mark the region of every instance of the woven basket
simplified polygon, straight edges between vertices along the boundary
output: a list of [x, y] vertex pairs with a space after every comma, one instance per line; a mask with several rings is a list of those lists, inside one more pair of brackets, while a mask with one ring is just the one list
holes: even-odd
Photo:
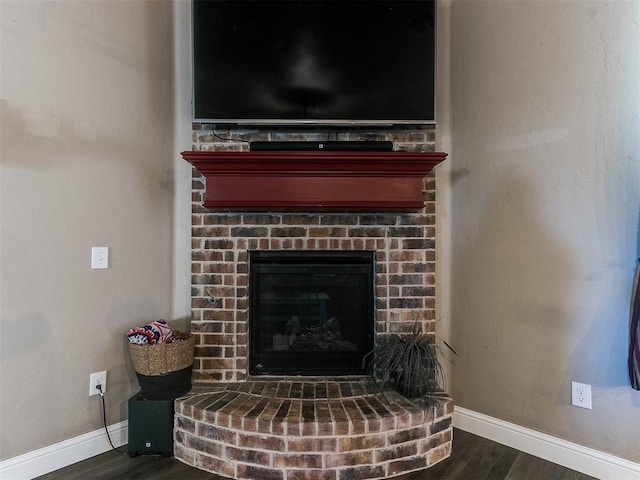
[[160, 376], [186, 368], [192, 365], [194, 360], [194, 337], [185, 335], [186, 339], [177, 342], [153, 345], [140, 345], [129, 343], [129, 347], [134, 369], [138, 373], [149, 376]]

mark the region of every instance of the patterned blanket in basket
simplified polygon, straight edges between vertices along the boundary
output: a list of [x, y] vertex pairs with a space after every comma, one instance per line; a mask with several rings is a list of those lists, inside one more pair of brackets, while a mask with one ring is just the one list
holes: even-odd
[[140, 327], [133, 328], [127, 332], [127, 338], [130, 343], [141, 345], [152, 345], [166, 343], [171, 343], [182, 340], [182, 338], [175, 336], [164, 318]]

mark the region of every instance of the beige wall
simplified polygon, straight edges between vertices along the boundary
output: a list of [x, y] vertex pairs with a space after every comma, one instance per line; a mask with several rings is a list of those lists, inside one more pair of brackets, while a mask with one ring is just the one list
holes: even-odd
[[[89, 373], [108, 369], [107, 415], [109, 425], [126, 419], [126, 400], [137, 388], [122, 338], [128, 328], [162, 317], [171, 319], [174, 271], [172, 246], [174, 158], [173, 129], [173, 46], [172, 3], [168, 1], [1, 1], [1, 79], [0, 282], [0, 460], [101, 428], [99, 397], [87, 397]], [[111, 269], [100, 271], [90, 269], [90, 247], [110, 246]]]
[[[454, 0], [451, 12], [451, 43], [452, 149], [450, 161], [451, 234], [450, 263], [439, 267], [450, 271], [450, 339], [459, 353], [453, 365], [452, 392], [457, 405], [637, 462], [640, 458], [640, 392], [631, 390], [626, 373], [627, 330], [632, 277], [638, 255], [640, 160], [640, 3], [628, 1], [588, 1]], [[570, 380], [593, 385], [593, 410], [570, 406]]]
[[[624, 369], [628, 303], [638, 227], [638, 83], [638, 17], [638, 2], [442, 0], [440, 43], [446, 45], [451, 14], [452, 52], [439, 58], [438, 142], [451, 158], [438, 167], [438, 288], [442, 335], [454, 343], [460, 354], [451, 366], [451, 389], [459, 405], [639, 462], [640, 395], [629, 388]], [[137, 388], [121, 337], [128, 328], [159, 317], [182, 318], [189, 316], [189, 235], [190, 169], [175, 153], [190, 146], [188, 78], [188, 0], [164, 1], [0, 1], [1, 38], [0, 279], [0, 460], [100, 428], [98, 398], [85, 395], [90, 371], [109, 369], [108, 423], [126, 419], [126, 400]], [[593, 384], [595, 409], [589, 411], [568, 406], [571, 379]], [[90, 246], [111, 246], [112, 268], [106, 271], [89, 270]], [[451, 59], [451, 87], [446, 88]]]

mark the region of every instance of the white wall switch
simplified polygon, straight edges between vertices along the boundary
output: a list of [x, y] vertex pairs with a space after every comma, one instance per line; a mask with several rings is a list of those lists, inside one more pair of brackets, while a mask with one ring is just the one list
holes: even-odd
[[92, 247], [91, 252], [91, 269], [108, 269], [108, 247]]

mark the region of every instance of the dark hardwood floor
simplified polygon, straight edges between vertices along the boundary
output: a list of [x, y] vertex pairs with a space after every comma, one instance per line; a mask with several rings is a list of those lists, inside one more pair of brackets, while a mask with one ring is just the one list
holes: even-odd
[[[393, 478], [400, 480], [594, 480], [591, 477], [460, 430], [455, 429], [452, 456], [427, 470]], [[111, 451], [40, 477], [36, 480], [226, 480], [221, 477], [187, 466], [174, 459], [149, 456], [131, 458], [126, 454]]]

